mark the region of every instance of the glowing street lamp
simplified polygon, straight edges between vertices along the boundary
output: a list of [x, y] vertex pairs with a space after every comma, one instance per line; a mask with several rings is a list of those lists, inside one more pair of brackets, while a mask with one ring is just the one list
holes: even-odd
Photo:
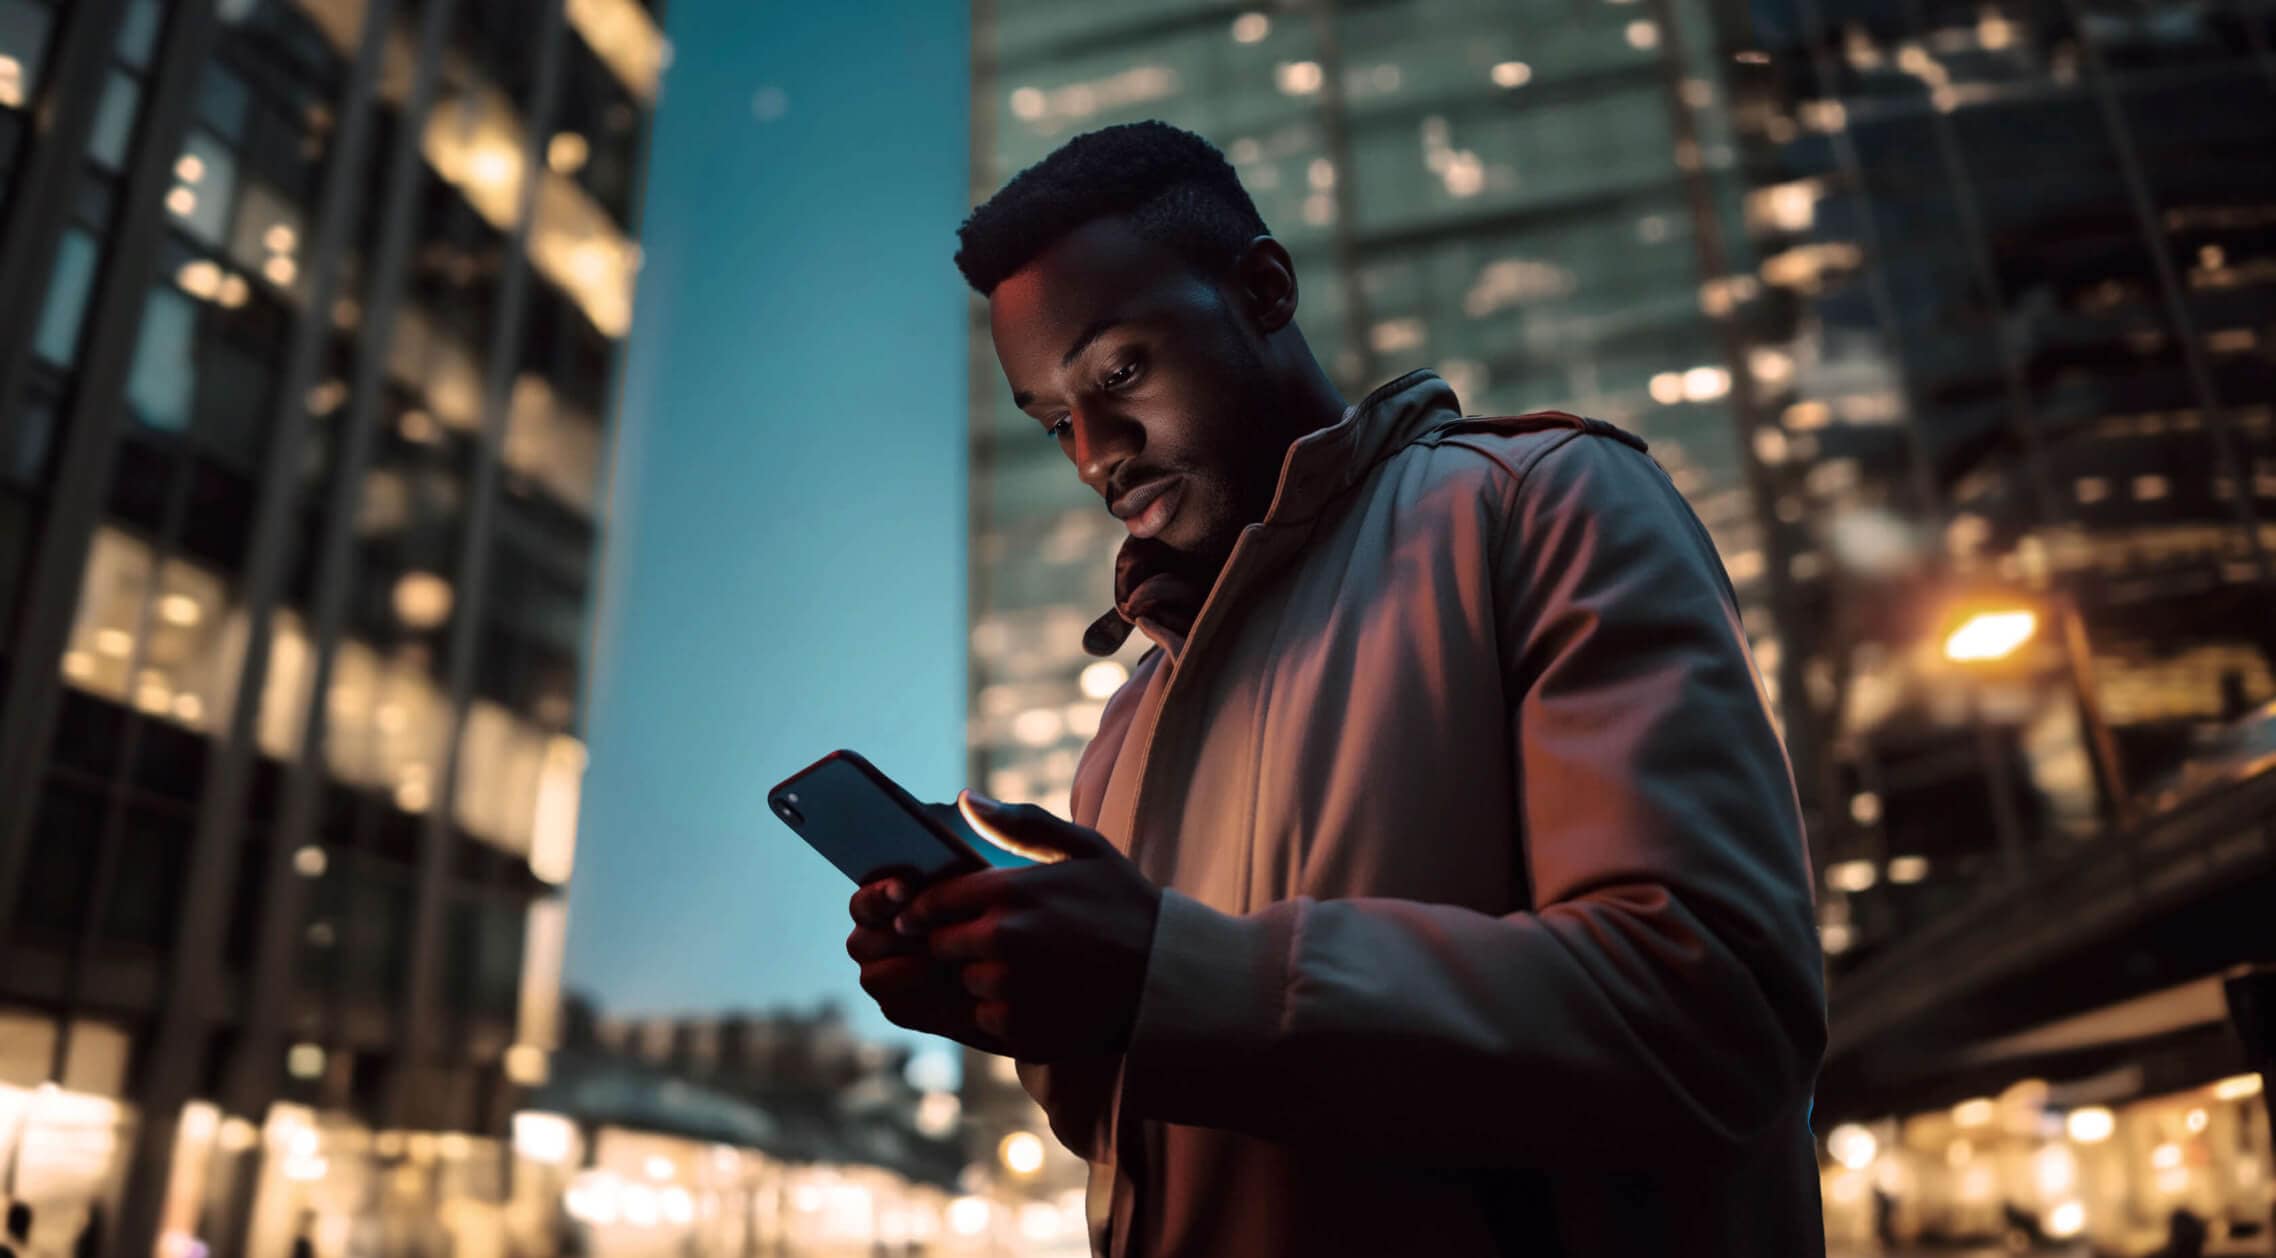
[[1963, 665], [1984, 666], [2008, 660], [2040, 634], [2043, 610], [2052, 615], [2084, 741], [2095, 773], [2106, 821], [2121, 825], [2131, 819], [2132, 808], [2111, 731], [2102, 716], [2091, 673], [2092, 659], [2083, 618], [2072, 600], [2058, 592], [2033, 599], [2040, 607], [2017, 604], [1983, 606], [1971, 612], [1948, 632], [1942, 647], [1946, 660]]
[[2026, 609], [1979, 610], [1951, 632], [1944, 644], [1946, 659], [1962, 663], [1995, 661], [2008, 658], [2035, 636], [2038, 629], [2038, 615]]

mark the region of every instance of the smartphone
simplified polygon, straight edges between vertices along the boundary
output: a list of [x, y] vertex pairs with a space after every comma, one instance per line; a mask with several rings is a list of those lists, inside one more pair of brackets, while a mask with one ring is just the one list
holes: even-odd
[[920, 885], [945, 877], [987, 868], [991, 864], [976, 851], [969, 827], [953, 805], [923, 804], [858, 753], [840, 748], [770, 789], [768, 797], [771, 809], [807, 843], [857, 884], [900, 875]]

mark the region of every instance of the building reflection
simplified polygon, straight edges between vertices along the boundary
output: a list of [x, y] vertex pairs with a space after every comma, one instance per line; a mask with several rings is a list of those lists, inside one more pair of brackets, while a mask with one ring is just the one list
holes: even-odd
[[172, 1253], [544, 1253], [554, 1233], [515, 1169], [514, 1112], [548, 1073], [584, 750], [576, 701], [597, 555], [614, 372], [630, 316], [643, 140], [665, 53], [654, 10], [636, 0], [243, 0], [9, 0], [0, 13], [0, 292], [0, 608], [0, 1158], [8, 1198], [32, 1206], [35, 1248]]

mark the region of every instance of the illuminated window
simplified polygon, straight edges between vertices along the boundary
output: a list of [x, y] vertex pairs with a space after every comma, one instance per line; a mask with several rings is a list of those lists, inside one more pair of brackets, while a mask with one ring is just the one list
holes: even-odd
[[149, 545], [121, 530], [99, 526], [91, 540], [80, 603], [60, 666], [64, 679], [76, 687], [131, 706], [145, 714], [205, 732], [218, 727], [233, 699], [245, 625], [220, 576], [202, 567], [173, 558], [156, 564]]
[[565, 403], [543, 378], [525, 374], [515, 381], [502, 457], [509, 468], [531, 480], [559, 502], [588, 517], [595, 514], [600, 460], [600, 430], [593, 417]]
[[637, 99], [646, 104], [654, 101], [663, 70], [670, 60], [670, 48], [646, 10], [634, 0], [568, 0], [567, 11], [570, 23], [586, 43]]

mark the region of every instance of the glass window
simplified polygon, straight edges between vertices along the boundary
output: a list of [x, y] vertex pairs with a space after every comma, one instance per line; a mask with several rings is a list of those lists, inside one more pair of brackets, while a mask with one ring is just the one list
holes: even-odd
[[115, 528], [99, 527], [92, 537], [80, 601], [61, 665], [65, 678], [84, 689], [123, 702], [127, 699], [139, 631], [153, 576], [154, 560], [147, 545]]
[[291, 609], [279, 608], [273, 613], [272, 638], [265, 682], [256, 723], [256, 740], [264, 754], [287, 763], [297, 761], [315, 657], [303, 619]]
[[163, 7], [159, 0], [131, 0], [121, 31], [117, 48], [120, 59], [139, 69], [147, 68], [154, 52], [163, 14]]
[[418, 645], [404, 645], [385, 655], [367, 643], [348, 639], [338, 646], [327, 710], [329, 733], [324, 747], [333, 774], [345, 783], [389, 793], [399, 809], [421, 814], [431, 807], [449, 727], [448, 702], [427, 671], [427, 651]]
[[182, 560], [169, 560], [160, 565], [156, 601], [150, 613], [135, 697], [136, 707], [194, 729], [211, 731], [223, 721], [234, 696], [236, 674], [242, 657], [245, 620], [220, 576]]
[[591, 416], [566, 405], [543, 378], [525, 374], [515, 381], [502, 457], [510, 470], [533, 481], [556, 500], [588, 517], [594, 514], [600, 453], [600, 428]]
[[109, 76], [94, 119], [89, 144], [90, 159], [103, 169], [116, 173], [123, 169], [137, 114], [141, 86], [133, 77], [121, 71], [113, 71]]
[[448, 426], [466, 433], [480, 428], [483, 376], [477, 353], [424, 310], [409, 305], [400, 313], [396, 332], [391, 339], [388, 365], [391, 376], [407, 389], [424, 394], [434, 416]]
[[159, 563], [146, 543], [117, 529], [101, 526], [92, 537], [80, 603], [61, 664], [62, 675], [74, 686], [190, 729], [209, 733], [221, 722], [234, 695], [246, 624], [222, 577], [202, 567], [175, 558]]
[[236, 161], [234, 153], [213, 135], [193, 129], [185, 141], [184, 150], [174, 169], [178, 182], [168, 195], [167, 208], [186, 230], [209, 247], [219, 248], [225, 239], [236, 185]]
[[102, 933], [106, 938], [151, 947], [162, 947], [171, 941], [177, 911], [182, 901], [180, 882], [194, 828], [191, 819], [179, 810], [147, 805], [130, 805], [126, 808], [117, 864], [117, 874], [102, 913]]
[[35, 337], [35, 352], [49, 363], [66, 368], [75, 362], [80, 332], [96, 269], [97, 249], [95, 240], [82, 230], [70, 229], [62, 235]]
[[45, 6], [24, 0], [0, 0], [0, 108], [21, 109], [36, 96], [53, 17]]
[[206, 74], [200, 83], [197, 104], [197, 117], [203, 122], [231, 140], [242, 139], [251, 101], [251, 93], [243, 81], [217, 63], [209, 66]]
[[269, 183], [252, 177], [246, 183], [229, 242], [229, 254], [242, 268], [259, 273], [274, 286], [299, 294], [300, 273], [299, 257], [304, 231], [304, 218], [300, 209]]
[[169, 284], [153, 290], [147, 303], [126, 387], [127, 401], [141, 422], [153, 428], [178, 432], [187, 429], [191, 417], [196, 369], [192, 354], [197, 314], [192, 302]]
[[80, 925], [92, 890], [97, 844], [88, 840], [102, 830], [103, 798], [100, 792], [50, 779], [41, 797], [22, 877], [16, 920], [26, 926], [60, 932], [75, 931]]
[[454, 814], [463, 828], [518, 855], [529, 855], [535, 825], [540, 782], [546, 767], [547, 736], [498, 704], [479, 699], [470, 704], [461, 746]]

